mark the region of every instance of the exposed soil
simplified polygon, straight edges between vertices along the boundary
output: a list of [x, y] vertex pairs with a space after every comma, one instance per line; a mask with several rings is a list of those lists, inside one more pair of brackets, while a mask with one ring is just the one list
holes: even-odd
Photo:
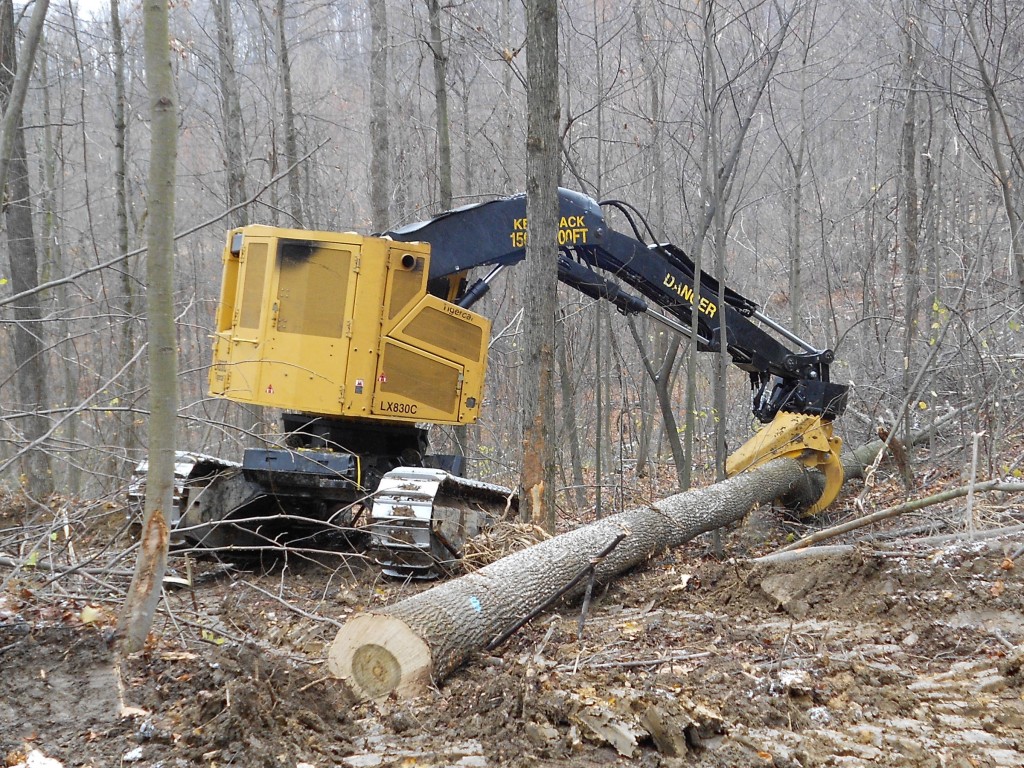
[[[356, 559], [279, 564], [263, 573], [193, 561], [194, 588], [170, 589], [146, 651], [119, 661], [111, 649], [113, 614], [126, 580], [121, 575], [53, 576], [35, 567], [0, 567], [0, 719], [0, 755], [8, 765], [119, 766], [453, 766], [633, 764], [647, 766], [1024, 766], [1024, 559], [1013, 560], [1022, 538], [923, 544], [866, 543], [834, 555], [758, 564], [745, 554], [770, 551], [785, 532], [772, 517], [756, 536], [749, 526], [724, 536], [724, 558], [713, 557], [700, 539], [598, 590], [579, 639], [580, 607], [567, 604], [521, 631], [494, 653], [482, 654], [421, 700], [352, 704], [340, 683], [327, 677], [324, 651], [347, 614], [424, 588], [385, 582]], [[1020, 518], [1020, 508], [1002, 507], [1002, 515]], [[172, 561], [184, 576], [184, 559]]]

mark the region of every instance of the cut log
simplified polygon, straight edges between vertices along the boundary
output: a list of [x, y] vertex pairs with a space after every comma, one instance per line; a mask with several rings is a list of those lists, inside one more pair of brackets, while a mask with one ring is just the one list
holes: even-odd
[[[796, 500], [806, 506], [816, 501], [823, 486], [821, 476], [792, 459], [779, 459], [715, 485], [671, 496], [651, 506], [635, 508], [570, 531], [513, 554], [465, 576], [440, 585], [381, 610], [355, 615], [340, 629], [328, 653], [328, 669], [344, 681], [358, 700], [373, 699], [393, 692], [401, 696], [415, 696], [433, 682], [440, 682], [474, 653], [481, 651], [495, 638], [567, 584], [624, 531], [627, 537], [594, 567], [597, 583], [604, 583], [662, 551], [680, 545], [697, 536], [742, 519], [753, 507], [779, 499]], [[859, 477], [882, 449], [882, 440], [862, 446], [842, 459], [847, 478]], [[577, 597], [586, 587], [585, 579], [565, 594]]]
[[[595, 567], [596, 582], [606, 582], [657, 553], [742, 518], [754, 506], [780, 498], [806, 482], [810, 471], [794, 460], [783, 459], [709, 487], [671, 496], [649, 507], [634, 508], [558, 536], [511, 555], [470, 574], [442, 584], [379, 611], [359, 614], [349, 620], [339, 631], [329, 651], [328, 664], [330, 672], [344, 681], [357, 699], [374, 699], [392, 692], [405, 697], [424, 691], [431, 681], [438, 682], [577, 575], [587, 564], [623, 531], [628, 536]], [[587, 585], [581, 582], [568, 596], [579, 595]]]
[[387, 615], [363, 613], [352, 617], [343, 627], [348, 645], [353, 648], [352, 653], [335, 656], [332, 651], [330, 663], [332, 674], [346, 681], [358, 681], [360, 699], [377, 698], [393, 692], [400, 697], [413, 696], [422, 692], [431, 680], [431, 652], [424, 640], [403, 621]]

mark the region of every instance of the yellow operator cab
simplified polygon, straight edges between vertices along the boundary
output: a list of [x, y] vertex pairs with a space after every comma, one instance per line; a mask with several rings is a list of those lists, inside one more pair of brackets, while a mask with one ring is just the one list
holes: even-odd
[[490, 332], [489, 319], [426, 292], [431, 248], [428, 243], [395, 241], [387, 238], [252, 225], [229, 231], [223, 255], [223, 272], [209, 385], [210, 394], [241, 402], [319, 415], [404, 422], [473, 423], [479, 417]]

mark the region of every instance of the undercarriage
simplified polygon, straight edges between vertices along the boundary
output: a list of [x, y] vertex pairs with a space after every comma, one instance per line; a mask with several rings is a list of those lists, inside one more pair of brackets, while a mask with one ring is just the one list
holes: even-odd
[[[240, 464], [201, 454], [182, 452], [177, 453], [172, 540], [212, 552], [259, 556], [288, 549], [323, 551], [366, 551], [389, 577], [430, 579], [450, 572], [461, 558], [465, 542], [517, 508], [516, 494], [509, 488], [459, 477], [460, 462], [457, 457], [426, 454], [426, 429], [386, 426], [371, 430], [364, 424], [347, 425], [334, 420], [285, 416], [285, 426], [292, 428], [284, 448], [247, 448]], [[146, 462], [137, 468], [129, 490], [129, 505], [140, 511], [144, 499]], [[347, 447], [361, 444], [371, 451], [355, 452]]]

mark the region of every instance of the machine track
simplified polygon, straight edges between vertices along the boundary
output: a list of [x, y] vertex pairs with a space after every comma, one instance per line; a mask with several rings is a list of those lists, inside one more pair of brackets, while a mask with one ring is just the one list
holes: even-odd
[[[386, 575], [397, 578], [433, 579], [451, 572], [462, 556], [465, 542], [519, 507], [515, 492], [503, 486], [462, 478], [441, 469], [407, 466], [385, 472], [373, 494], [369, 525], [355, 529], [346, 542], [349, 548], [366, 544], [355, 532], [369, 533], [369, 551]], [[267, 483], [272, 482], [248, 466], [255, 461], [240, 464], [201, 454], [180, 452], [176, 456], [174, 500], [171, 523], [176, 539], [206, 548], [257, 551], [275, 546], [287, 546], [290, 537], [274, 535], [268, 521], [275, 517], [266, 504], [277, 505]], [[298, 476], [306, 486], [314, 482], [316, 492], [304, 491], [304, 495], [320, 496], [324, 483], [335, 482], [327, 467], [320, 473], [282, 473], [279, 468], [273, 480], [289, 479], [294, 487]], [[141, 518], [148, 461], [137, 465], [129, 489], [129, 508]], [[316, 526], [312, 511], [304, 522], [315, 527], [303, 536], [305, 542]], [[290, 497], [292, 505], [304, 502], [300, 497]], [[294, 456], [298, 452], [278, 452]]]
[[442, 470], [422, 467], [398, 467], [384, 476], [374, 496], [370, 528], [370, 549], [386, 575], [398, 578], [432, 579], [448, 573], [461, 558], [465, 542], [517, 508], [516, 492], [504, 487], [458, 477]]

